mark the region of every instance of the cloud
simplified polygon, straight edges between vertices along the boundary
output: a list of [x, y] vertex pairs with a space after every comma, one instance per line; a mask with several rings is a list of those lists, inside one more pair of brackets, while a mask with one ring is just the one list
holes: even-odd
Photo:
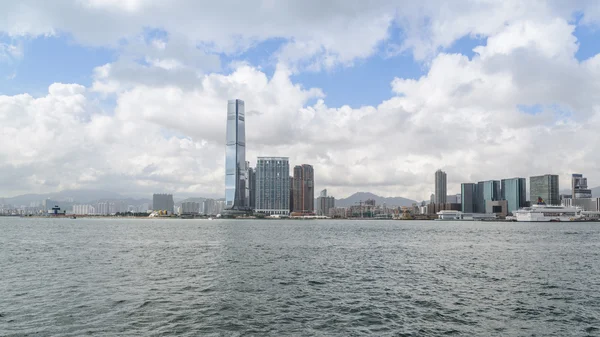
[[[241, 3], [237, 11], [225, 11], [226, 3], [180, 2], [167, 6], [162, 2], [130, 1], [101, 1], [58, 2], [53, 5], [29, 0], [20, 7], [1, 4], [12, 16], [0, 21], [0, 29], [14, 35], [61, 34], [68, 31], [78, 43], [112, 45], [119, 51], [116, 61], [94, 68], [92, 86], [54, 83], [42, 98], [26, 94], [0, 97], [0, 142], [11, 145], [0, 148], [0, 171], [11, 177], [5, 191], [16, 192], [98, 187], [142, 195], [164, 190], [181, 195], [223, 196], [226, 100], [237, 97], [246, 101], [248, 158], [252, 162], [258, 155], [289, 156], [293, 164], [314, 164], [317, 188], [326, 188], [339, 198], [358, 190], [371, 190], [383, 195], [427, 199], [432, 190], [433, 174], [440, 167], [448, 172], [449, 192], [458, 192], [461, 182], [534, 175], [554, 172], [565, 178], [573, 171], [584, 172], [592, 182], [600, 181], [597, 131], [600, 126], [600, 54], [580, 62], [575, 57], [580, 42], [572, 35], [577, 24], [596, 24], [592, 2], [465, 2], [450, 8], [435, 1], [373, 4], [330, 1], [326, 3], [261, 1]], [[329, 105], [324, 90], [305, 87], [293, 81], [295, 72], [308, 69], [318, 71], [372, 56], [386, 43], [399, 43], [398, 50], [409, 50], [427, 64], [426, 74], [417, 79], [395, 77], [391, 84], [392, 96], [376, 105], [357, 108]], [[234, 62], [224, 70], [216, 53], [235, 55], [263, 40], [284, 37], [283, 46], [274, 53], [276, 67], [271, 75], [246, 61]], [[443, 51], [464, 35], [480, 38], [473, 57]], [[403, 41], [394, 41], [390, 26], [402, 27]], [[540, 106], [537, 114], [523, 113], [521, 106]], [[144, 28], [161, 26], [165, 33], [149, 34]], [[573, 13], [584, 8], [582, 23], [574, 22]], [[111, 95], [111, 104], [103, 104], [104, 95]]]
[[[582, 24], [595, 25], [600, 21], [600, 9], [596, 1], [488, 1], [470, 0], [448, 6], [447, 2], [437, 0], [409, 1], [378, 0], [369, 2], [334, 0], [285, 1], [257, 0], [240, 3], [189, 0], [157, 1], [67, 0], [51, 2], [43, 0], [25, 0], [17, 2], [4, 2], [0, 4], [0, 31], [14, 38], [22, 36], [61, 35], [71, 36], [77, 43], [95, 46], [109, 46], [118, 49], [124, 41], [135, 41], [149, 30], [158, 29], [178, 38], [178, 46], [193, 46], [208, 54], [224, 54], [234, 56], [264, 41], [278, 39], [283, 41], [280, 49], [273, 55], [276, 63], [282, 63], [293, 71], [308, 70], [317, 71], [330, 69], [337, 66], [352, 66], [357, 59], [365, 59], [385, 49], [394, 53], [409, 51], [418, 60], [430, 61], [437, 53], [451, 47], [459, 39], [466, 36], [484, 38], [505, 30], [505, 26], [528, 20], [537, 22], [558, 19], [573, 21], [579, 13], [584, 13], [580, 20]], [[392, 37], [390, 30], [401, 29], [400, 39]], [[178, 58], [187, 55], [178, 48], [173, 48]], [[175, 64], [168, 59], [160, 60], [159, 64]]]
[[[390, 2], [382, 1], [367, 3], [336, 0], [324, 2], [315, 0], [284, 2], [271, 1], [223, 2], [183, 0], [169, 1], [109, 1], [81, 0], [63, 1], [50, 3], [42, 0], [27, 0], [17, 3], [0, 3], [0, 30], [13, 37], [68, 34], [77, 42], [85, 45], [118, 47], [121, 42], [135, 39], [148, 28], [166, 30], [170, 35], [184, 37], [189, 44], [201, 46], [207, 53], [222, 53], [234, 55], [251, 47], [259, 42], [279, 37], [288, 41], [279, 54], [282, 62], [293, 62], [309, 60], [322, 60], [324, 66], [351, 63], [353, 59], [367, 57], [373, 54], [378, 43], [386, 38], [389, 25], [393, 18], [394, 7]], [[370, 23], [365, 29], [364, 22]]]

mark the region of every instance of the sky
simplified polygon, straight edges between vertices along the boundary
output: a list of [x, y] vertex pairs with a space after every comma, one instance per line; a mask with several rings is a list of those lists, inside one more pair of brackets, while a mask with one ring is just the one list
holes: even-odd
[[247, 157], [254, 166], [257, 156], [288, 156], [291, 165], [308, 164], [314, 165], [316, 190], [325, 189], [339, 199], [360, 191], [427, 201], [434, 188], [434, 171], [446, 170], [449, 193], [460, 193], [460, 183], [558, 173], [562, 189], [568, 188], [571, 173], [583, 173], [592, 187], [600, 185], [600, 1], [548, 1], [529, 0], [399, 1], [308, 0], [296, 1], [104, 0], [0, 1], [0, 196], [54, 192], [67, 189], [103, 189], [137, 197], [166, 192], [180, 196], [222, 197], [224, 193], [225, 128], [227, 100], [237, 98], [246, 101]]

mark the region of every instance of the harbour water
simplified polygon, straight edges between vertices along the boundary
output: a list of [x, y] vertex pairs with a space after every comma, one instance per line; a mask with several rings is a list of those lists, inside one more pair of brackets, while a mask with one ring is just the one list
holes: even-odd
[[591, 336], [600, 334], [600, 225], [596, 223], [531, 223], [372, 221], [213, 220], [37, 219], [0, 217], [0, 336], [72, 336], [91, 335], [110, 336], [172, 335], [191, 336], [363, 336], [431, 336], [448, 335], [511, 336]]

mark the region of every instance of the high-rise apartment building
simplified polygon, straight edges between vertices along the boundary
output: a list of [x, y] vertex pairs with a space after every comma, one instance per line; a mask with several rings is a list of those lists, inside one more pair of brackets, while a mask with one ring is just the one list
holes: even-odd
[[582, 174], [572, 174], [572, 199], [587, 199], [592, 198], [592, 194], [591, 189], [588, 189], [587, 178], [584, 178]]
[[290, 190], [289, 157], [258, 157], [256, 169], [256, 212], [272, 215], [289, 215], [290, 197]]
[[228, 101], [227, 116], [226, 139], [225, 188], [225, 208], [229, 210], [248, 210], [249, 188], [247, 181], [248, 179], [248, 163], [246, 162], [245, 145], [245, 105], [243, 100], [236, 99]]
[[435, 172], [435, 192], [434, 203], [437, 204], [446, 204], [447, 186], [447, 177], [445, 172], [440, 169]]
[[205, 199], [203, 202], [202, 209], [202, 213], [206, 215], [214, 215], [219, 214], [215, 212], [216, 208], [215, 210], [216, 201], [213, 199]]
[[86, 204], [74, 204], [73, 207], [72, 213], [78, 215], [91, 215], [96, 214], [96, 209], [92, 205]]
[[293, 212], [314, 212], [314, 170], [312, 166], [307, 164], [304, 164], [299, 166], [295, 166], [293, 172], [294, 172], [293, 179]]
[[99, 202], [97, 205], [96, 210], [96, 214], [101, 215], [108, 215], [109, 213], [109, 203], [107, 202]]
[[[169, 215], [174, 213], [174, 204], [173, 195], [171, 194], [154, 194], [153, 197], [153, 210], [156, 211], [167, 211]], [[110, 204], [109, 207], [111, 207]]]
[[556, 175], [547, 174], [542, 176], [536, 176], [530, 177], [530, 200], [531, 204], [542, 203], [549, 205], [560, 205], [559, 190], [559, 177], [560, 176]]
[[249, 194], [249, 198], [248, 205], [250, 209], [254, 210], [256, 205], [256, 173], [255, 169], [249, 167], [248, 172], [248, 178]]
[[335, 207], [335, 198], [330, 196], [327, 196], [327, 190], [325, 189], [321, 191], [320, 195], [317, 199], [316, 211], [317, 215], [322, 216], [329, 216], [329, 210]]
[[217, 215], [222, 214], [225, 209], [225, 201], [223, 200], [216, 200], [215, 203], [214, 213]]
[[501, 200], [507, 200], [507, 212], [511, 214], [521, 208], [526, 206], [526, 178], [513, 178], [509, 179], [501, 179]]
[[200, 203], [196, 202], [183, 202], [181, 205], [181, 214], [189, 215], [198, 214], [200, 213]]

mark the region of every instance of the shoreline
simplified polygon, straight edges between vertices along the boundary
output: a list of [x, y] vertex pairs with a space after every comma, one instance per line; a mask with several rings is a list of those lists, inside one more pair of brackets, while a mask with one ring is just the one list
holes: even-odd
[[[130, 219], [153, 220], [237, 220], [264, 220], [266, 221], [281, 220], [324, 221], [322, 220], [347, 221], [425, 221], [429, 222], [433, 221], [442, 223], [447, 222], [503, 222], [518, 222], [513, 220], [498, 219], [490, 220], [455, 220], [421, 219], [386, 219], [364, 218], [267, 218], [249, 217], [227, 218], [218, 218], [216, 217], [209, 219], [209, 217], [191, 217], [193, 218], [184, 217], [164, 216], [166, 217], [133, 216], [126, 216], [82, 215], [78, 216], [68, 215], [48, 216], [30, 215], [32, 216], [10, 215], [0, 215], [0, 217], [21, 218], [50, 219], [66, 219], [70, 220], [85, 219]], [[569, 223], [600, 222], [600, 219], [589, 219], [591, 220], [575, 221], [563, 221]]]

